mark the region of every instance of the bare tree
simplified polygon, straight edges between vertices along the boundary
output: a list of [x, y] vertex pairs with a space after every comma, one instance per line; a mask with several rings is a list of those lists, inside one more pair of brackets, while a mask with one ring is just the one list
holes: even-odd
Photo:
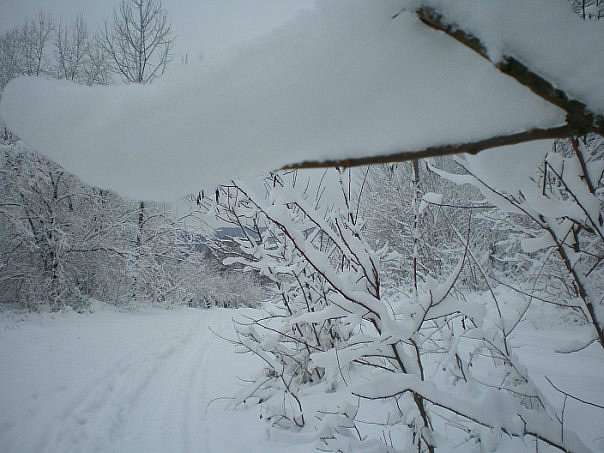
[[79, 80], [82, 75], [88, 44], [88, 34], [86, 24], [82, 15], [78, 15], [71, 27], [60, 24], [57, 26], [55, 38], [55, 45], [57, 65], [57, 73], [58, 77], [74, 81]]
[[101, 38], [101, 43], [111, 58], [114, 71], [120, 74], [125, 81], [132, 83], [148, 83], [163, 74], [170, 57], [173, 39], [166, 12], [159, 0], [122, 0], [119, 9], [115, 10], [112, 23], [106, 23]]
[[47, 13], [40, 11], [34, 19], [24, 25], [22, 29], [23, 61], [23, 72], [27, 75], [32, 75], [39, 76], [44, 70], [44, 66], [46, 54], [46, 48], [52, 32], [54, 28], [52, 19]]
[[84, 81], [86, 85], [107, 85], [111, 83], [111, 63], [110, 56], [105, 47], [99, 44], [102, 40], [99, 36], [89, 41], [86, 51], [86, 56], [83, 69]]
[[4, 88], [9, 81], [21, 73], [22, 69], [21, 52], [21, 39], [20, 29], [14, 28], [3, 34], [0, 38], [0, 91]]

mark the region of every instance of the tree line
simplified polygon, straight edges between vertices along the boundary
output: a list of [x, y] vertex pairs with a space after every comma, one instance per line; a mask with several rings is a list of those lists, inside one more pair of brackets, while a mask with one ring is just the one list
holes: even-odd
[[[190, 198], [185, 216], [178, 217], [170, 206], [150, 202], [126, 200], [111, 192], [87, 185], [24, 144], [5, 126], [0, 137], [0, 251], [0, 301], [34, 308], [45, 304], [56, 310], [66, 306], [85, 308], [91, 297], [116, 304], [144, 301], [167, 304], [184, 303], [195, 306], [223, 306], [255, 304], [263, 295], [258, 279], [250, 275], [227, 271], [207, 245], [211, 238], [210, 232], [201, 233], [191, 220], [203, 199]], [[12, 79], [20, 75], [51, 77], [88, 85], [118, 83], [150, 83], [163, 74], [170, 60], [173, 38], [166, 11], [158, 0], [123, 0], [98, 32], [91, 33], [83, 16], [79, 15], [69, 24], [59, 23], [43, 12], [0, 36], [0, 90]]]
[[166, 11], [159, 0], [124, 0], [99, 30], [92, 33], [82, 13], [71, 22], [67, 23], [53, 19], [49, 13], [41, 11], [20, 26], [16, 26], [0, 35], [0, 91], [12, 79], [20, 75], [35, 76], [48, 76], [73, 81], [87, 85], [108, 84], [120, 80], [130, 83], [149, 83], [163, 74], [170, 60], [174, 39]]

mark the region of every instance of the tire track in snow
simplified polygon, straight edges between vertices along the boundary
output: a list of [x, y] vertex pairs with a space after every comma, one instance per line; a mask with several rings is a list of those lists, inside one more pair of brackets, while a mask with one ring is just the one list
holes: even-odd
[[183, 407], [192, 396], [186, 377], [192, 373], [197, 363], [197, 355], [205, 353], [205, 348], [199, 346], [204, 336], [199, 334], [202, 321], [201, 312], [196, 311], [191, 319], [191, 323], [187, 335], [176, 345], [176, 349], [169, 359], [161, 362], [154, 370], [134, 398], [126, 403], [122, 402], [120, 416], [115, 422], [115, 429], [106, 437], [116, 440], [111, 447], [102, 451], [130, 451], [159, 452], [179, 451], [177, 447], [186, 448], [188, 425], [191, 421], [183, 415]]
[[[207, 348], [213, 352], [205, 356], [201, 373], [203, 384], [198, 387], [201, 413], [201, 435], [199, 452], [204, 452], [227, 451], [222, 441], [212, 430], [219, 426], [224, 426], [225, 422], [232, 423], [231, 417], [223, 412], [217, 420], [215, 412], [210, 415], [211, 411], [216, 410], [219, 403], [216, 398], [229, 398], [230, 393], [222, 393], [223, 378], [220, 374], [224, 368], [223, 364], [224, 350], [224, 340], [216, 336], [214, 331], [228, 336], [232, 329], [232, 318], [223, 318], [221, 313], [215, 318], [210, 330], [210, 325], [204, 325]], [[250, 451], [254, 451], [255, 445], [249, 445]], [[235, 376], [229, 375], [228, 380], [234, 380]], [[230, 352], [231, 345], [229, 343], [228, 347]], [[218, 447], [216, 444], [218, 439]]]
[[76, 398], [60, 412], [57, 428], [48, 427], [47, 432], [40, 440], [36, 451], [51, 452], [116, 451], [108, 442], [113, 443], [120, 440], [126, 431], [131, 411], [144, 394], [146, 389], [163, 367], [169, 369], [169, 363], [192, 339], [195, 333], [195, 325], [183, 336], [175, 339], [158, 351], [148, 354], [141, 359], [135, 359], [136, 353], [132, 353], [121, 359], [99, 378], [95, 380], [92, 387], [81, 390]]
[[[91, 387], [87, 387], [77, 392], [77, 396], [73, 398], [55, 414], [55, 420], [49, 421], [43, 430], [32, 452], [39, 452], [50, 451], [59, 435], [60, 426], [78, 411], [84, 405], [88, 402], [96, 401], [93, 396], [100, 394], [105, 394], [111, 391], [111, 381], [107, 381], [118, 373], [122, 373], [129, 368], [128, 362], [131, 362], [131, 355], [127, 355], [117, 361], [98, 377], [94, 379]], [[59, 427], [52, 426], [59, 423]]]
[[[155, 414], [166, 410], [167, 405], [163, 404], [153, 407], [148, 404], [156, 396], [161, 396], [164, 400], [168, 397], [170, 388], [164, 385], [160, 378], [162, 374], [178, 376], [177, 370], [178, 366], [174, 362], [180, 363], [195, 334], [195, 324], [188, 331], [186, 335], [170, 345], [151, 355], [153, 359], [146, 364], [149, 368], [142, 373], [140, 379], [134, 379], [130, 390], [117, 396], [115, 404], [110, 406], [110, 411], [109, 416], [112, 420], [108, 435], [104, 435], [102, 439], [105, 443], [109, 440], [120, 445], [121, 451], [130, 451], [127, 447], [128, 441], [133, 438], [137, 438], [150, 445], [141, 451], [148, 451], [152, 447], [156, 447], [165, 440], [163, 427], [159, 426], [150, 431], [160, 438], [153, 439], [143, 436], [149, 433], [145, 422], [140, 421], [150, 414]], [[116, 451], [117, 444], [113, 446], [98, 451]], [[154, 385], [158, 387], [154, 393], [149, 390]], [[144, 406], [139, 404], [144, 401]], [[171, 451], [163, 449], [159, 451]]]
[[[205, 387], [205, 379], [200, 379], [200, 377], [205, 377], [209, 343], [202, 331], [206, 329], [207, 325], [200, 319], [198, 326], [198, 336], [199, 340], [195, 342], [195, 359], [189, 370], [185, 386], [185, 391], [183, 395], [183, 414], [182, 451], [185, 453], [191, 453], [198, 449], [193, 445], [196, 445], [195, 426], [199, 427], [203, 420], [203, 403], [202, 394]], [[206, 436], [203, 434], [201, 442], [207, 442]], [[203, 451], [207, 451], [207, 443], [203, 446], [206, 447]], [[187, 391], [191, 391], [189, 395]]]

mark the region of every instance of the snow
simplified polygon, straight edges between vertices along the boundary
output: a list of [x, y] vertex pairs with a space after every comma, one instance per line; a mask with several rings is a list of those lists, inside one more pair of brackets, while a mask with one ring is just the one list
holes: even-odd
[[[513, 343], [520, 360], [528, 369], [530, 378], [538, 385], [546, 400], [560, 417], [565, 398], [546, 381], [546, 376], [558, 387], [574, 396], [604, 407], [604, 363], [600, 347], [596, 344], [578, 353], [554, 353], [555, 350], [562, 349], [569, 340], [581, 341], [585, 334], [584, 329], [577, 329], [567, 326], [563, 328], [549, 328], [545, 330], [523, 329], [514, 335]], [[582, 436], [583, 441], [595, 452], [604, 451], [604, 426], [602, 422], [602, 409], [586, 405], [569, 398], [566, 403], [565, 419], [569, 427]]]
[[[306, 431], [298, 434], [269, 430], [267, 424], [259, 419], [257, 406], [232, 411], [230, 401], [242, 388], [236, 377], [249, 378], [263, 365], [252, 357], [233, 353], [233, 346], [219, 339], [209, 329], [225, 336], [232, 336], [231, 318], [255, 314], [252, 310], [139, 309], [133, 312], [123, 312], [98, 303], [94, 313], [20, 314], [0, 312], [0, 424], [0, 450], [4, 453], [137, 452], [243, 452], [258, 453], [310, 451], [319, 433]], [[560, 415], [563, 399], [545, 380], [545, 375], [558, 386], [576, 396], [598, 404], [604, 404], [604, 365], [597, 344], [575, 354], [556, 354], [554, 350], [570, 340], [580, 337], [584, 328], [546, 326], [543, 316], [539, 316], [540, 329], [525, 325], [513, 335], [513, 343], [519, 359], [539, 386], [552, 409]], [[566, 424], [594, 451], [601, 451], [604, 445], [600, 410], [569, 399], [566, 404]], [[423, 386], [432, 384], [418, 383], [415, 377], [398, 375], [393, 382], [371, 383], [358, 390], [373, 393], [401, 390], [401, 386]], [[338, 397], [333, 393], [323, 393], [316, 388], [307, 403], [318, 407]], [[454, 396], [422, 387], [445, 401], [457, 404], [463, 396], [460, 389]], [[482, 407], [472, 407], [460, 402], [465, 410], [483, 411]], [[490, 394], [491, 403], [504, 404], [495, 395]], [[499, 416], [494, 410], [489, 416], [496, 425]]]
[[486, 180], [491, 186], [515, 195], [520, 191], [527, 193], [533, 192], [534, 180], [537, 170], [547, 154], [551, 152], [553, 142], [549, 140], [541, 140], [514, 146], [508, 146], [483, 152], [474, 156], [468, 155], [464, 156], [464, 163], [471, 172]]
[[[2, 97], [0, 113], [21, 138], [89, 183], [111, 189], [134, 198], [171, 200], [188, 193], [223, 182], [234, 176], [254, 175], [295, 162], [391, 153], [451, 142], [463, 142], [532, 128], [561, 125], [564, 119], [563, 113], [499, 72], [491, 64], [448, 37], [425, 27], [411, 12], [391, 18], [402, 7], [399, 0], [372, 2], [360, 0], [324, 2], [263, 38], [257, 40], [226, 63], [173, 71], [167, 78], [149, 86], [84, 87], [61, 81], [20, 78], [10, 83]], [[593, 58], [578, 65], [579, 82], [593, 88], [592, 69], [603, 59]], [[572, 41], [603, 35], [598, 30], [584, 24], [586, 32]], [[551, 17], [549, 12], [535, 22], [541, 24]], [[595, 52], [604, 40], [593, 42]]]
[[[136, 312], [121, 312], [99, 304], [95, 313], [81, 315], [74, 313], [16, 316], [0, 312], [0, 451], [7, 453], [123, 452], [128, 453], [178, 452], [265, 453], [285, 451], [283, 444], [268, 439], [255, 407], [248, 410], [230, 410], [230, 401], [216, 398], [231, 397], [242, 388], [237, 376], [248, 378], [260, 365], [252, 357], [234, 354], [232, 346], [212, 334], [210, 328], [224, 335], [232, 335], [231, 318], [239, 313], [232, 310], [148, 309]], [[286, 451], [308, 451], [308, 447], [288, 445]]]
[[[530, 378], [537, 382], [546, 402], [552, 410], [560, 417], [564, 398], [547, 383], [546, 377], [564, 390], [575, 396], [600, 405], [604, 405], [604, 364], [599, 346], [593, 345], [580, 353], [568, 354], [554, 353], [555, 349], [570, 339], [580, 338], [583, 334], [583, 330], [567, 326], [563, 329], [557, 328], [549, 328], [542, 330], [524, 327], [513, 335], [515, 354], [519, 357], [520, 363], [528, 369]], [[370, 398], [376, 398], [386, 395], [392, 395], [408, 390], [417, 391], [432, 401], [450, 408], [457, 408], [462, 412], [468, 414], [480, 414], [479, 419], [486, 420], [494, 426], [506, 427], [509, 432], [521, 432], [523, 424], [518, 419], [510, 424], [508, 414], [521, 414], [528, 421], [532, 415], [502, 392], [482, 389], [482, 401], [475, 402], [475, 389], [458, 385], [454, 394], [439, 389], [429, 382], [423, 382], [413, 375], [387, 375], [353, 387], [353, 393]], [[569, 432], [565, 433], [566, 441], [573, 445], [572, 451], [601, 451], [604, 447], [604, 431], [602, 425], [602, 410], [568, 398], [565, 409], [565, 422]], [[559, 426], [555, 423], [545, 423], [534, 419], [535, 432], [549, 433], [552, 440], [559, 435]], [[571, 430], [577, 433], [580, 438], [569, 439]], [[544, 328], [544, 319], [540, 319], [540, 323]], [[518, 451], [526, 451], [519, 446]], [[489, 408], [488, 414], [484, 409]]]
[[460, 28], [477, 36], [486, 47], [492, 61], [497, 63], [507, 56], [512, 56], [568, 94], [571, 98], [585, 103], [591, 110], [600, 114], [604, 112], [604, 92], [601, 88], [601, 75], [604, 70], [604, 29], [598, 21], [585, 21], [572, 12], [571, 6], [567, 0], [511, 0], [482, 2], [478, 8], [475, 0], [410, 0], [410, 5], [419, 4], [432, 6]]

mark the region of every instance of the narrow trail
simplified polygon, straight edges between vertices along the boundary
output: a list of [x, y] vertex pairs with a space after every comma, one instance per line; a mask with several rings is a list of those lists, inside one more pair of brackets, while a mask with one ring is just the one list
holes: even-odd
[[158, 348], [140, 352], [140, 354], [129, 353], [106, 371], [91, 385], [82, 381], [84, 387], [75, 399], [60, 411], [58, 420], [47, 428], [47, 432], [39, 439], [36, 450], [41, 452], [128, 451], [140, 450], [149, 451], [169, 451], [172, 445], [166, 445], [166, 441], [178, 441], [183, 422], [178, 405], [190, 398], [186, 388], [179, 381], [184, 374], [191, 373], [198, 362], [190, 359], [207, 348], [196, 339], [207, 338], [199, 333], [203, 325], [199, 312], [192, 316], [197, 320], [186, 327], [184, 332], [174, 336]]
[[228, 400], [221, 400], [239, 391], [237, 376], [246, 377], [252, 374], [257, 365], [252, 358], [234, 354], [231, 345], [216, 337], [209, 329], [231, 336], [231, 319], [237, 312], [225, 310], [183, 310], [157, 310], [141, 313], [120, 313], [108, 310], [84, 316], [74, 314], [37, 323], [25, 322], [16, 328], [0, 333], [0, 379], [4, 386], [0, 391], [0, 449], [4, 453], [86, 453], [90, 452], [133, 453], [244, 453], [282, 451], [283, 446], [269, 441], [254, 409], [237, 411], [228, 409]]

